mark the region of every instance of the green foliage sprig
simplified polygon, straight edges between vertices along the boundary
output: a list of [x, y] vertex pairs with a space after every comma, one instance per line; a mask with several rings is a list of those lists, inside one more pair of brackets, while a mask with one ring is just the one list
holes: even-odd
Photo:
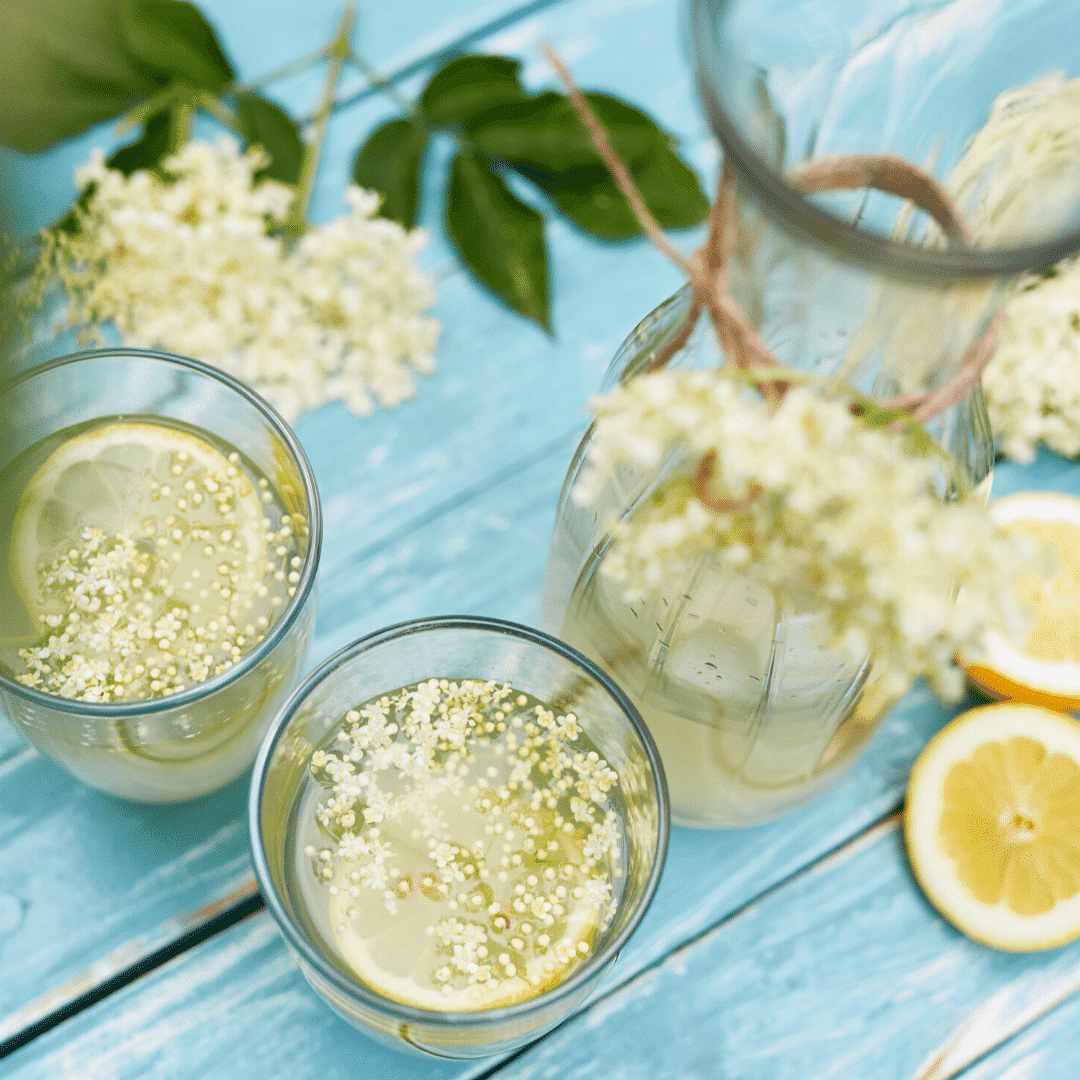
[[[548, 212], [559, 213], [588, 234], [609, 242], [637, 236], [642, 231], [566, 96], [550, 90], [531, 95], [520, 83], [520, 61], [501, 56], [461, 55], [437, 69], [415, 103], [406, 100], [351, 47], [354, 8], [347, 9], [336, 37], [324, 48], [252, 83], [241, 84], [213, 29], [194, 4], [181, 0], [6, 0], [0, 7], [0, 144], [25, 152], [39, 152], [104, 120], [121, 117], [120, 131], [138, 134], [109, 157], [107, 164], [128, 174], [140, 169], [162, 170], [162, 162], [188, 140], [196, 113], [211, 114], [249, 146], [261, 146], [270, 158], [263, 174], [296, 188], [296, 200], [285, 230], [294, 238], [303, 232], [323, 135], [343, 66], [351, 63], [392, 98], [403, 113], [373, 131], [355, 153], [354, 181], [382, 195], [381, 214], [411, 228], [416, 224], [431, 140], [439, 135], [453, 139], [445, 206], [446, 229], [466, 270], [514, 310], [550, 330], [549, 274], [544, 225]], [[613, 96], [589, 92], [587, 98], [657, 221], [668, 230], [693, 226], [706, 219], [709, 204], [695, 174], [678, 155], [674, 139], [641, 110]], [[276, 79], [320, 62], [328, 63], [326, 90], [306, 143], [298, 121], [260, 91]], [[514, 192], [515, 176], [540, 196], [528, 203]], [[77, 218], [70, 214], [59, 227], [70, 227]]]

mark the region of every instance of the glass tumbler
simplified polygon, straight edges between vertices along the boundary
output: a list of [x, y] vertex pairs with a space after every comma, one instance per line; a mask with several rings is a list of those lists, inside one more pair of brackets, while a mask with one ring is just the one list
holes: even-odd
[[[254, 864], [261, 891], [309, 985], [344, 1019], [385, 1044], [449, 1058], [479, 1058], [511, 1051], [559, 1023], [591, 993], [645, 913], [656, 889], [665, 857], [669, 828], [666, 790], [658, 755], [633, 705], [611, 681], [580, 654], [537, 630], [502, 621], [472, 617], [440, 617], [399, 624], [365, 637], [337, 653], [307, 678], [275, 720], [256, 760], [249, 809]], [[554, 986], [510, 1005], [470, 1011], [441, 1011], [414, 1007], [385, 996], [360, 980], [332, 942], [327, 942], [297, 877], [302, 864], [300, 807], [309, 804], [317, 783], [312, 774], [312, 755], [348, 711], [379, 695], [431, 678], [491, 680], [534, 696], [557, 711], [573, 709], [584, 734], [620, 776], [614, 804], [623, 828], [622, 879], [613, 884], [614, 915], [598, 933], [587, 956]]]
[[[1053, 263], [1080, 250], [1080, 142], [1052, 103], [1066, 81], [1080, 75], [1080, 6], [1049, 0], [693, 0], [688, 4], [693, 69], [705, 111], [720, 142], [734, 193], [724, 240], [727, 287], [773, 354], [785, 365], [879, 399], [931, 393], [951, 381], [991, 325], [1012, 276]], [[855, 760], [896, 700], [880, 692], [871, 655], [856, 663], [824, 647], [821, 619], [814, 611], [791, 611], [769, 590], [703, 556], [656, 595], [630, 605], [600, 571], [615, 521], [628, 520], [673, 476], [693, 476], [696, 463], [676, 446], [656, 468], [623, 468], [588, 509], [576, 505], [570, 495], [594, 435], [588, 432], [571, 465], [557, 514], [544, 590], [544, 627], [587, 654], [617, 680], [642, 712], [665, 762], [674, 822], [697, 827], [752, 826], [789, 811], [835, 783]], [[689, 286], [647, 316], [619, 349], [601, 389], [630, 381], [664, 357], [669, 368], [714, 368], [727, 361], [707, 316], [699, 316]], [[854, 156], [863, 175], [899, 157], [931, 174], [949, 191], [970, 232], [966, 240], [947, 239], [930, 216], [899, 196], [849, 182], [839, 191], [811, 181], [824, 160]], [[976, 384], [965, 397], [926, 422], [927, 430], [957, 460], [956, 478], [940, 486], [944, 499], [963, 489], [988, 489], [995, 454], [981, 390]], [[1039, 134], [1038, 109], [1056, 112], [1057, 138]], [[996, 140], [975, 139], [994, 113]], [[1036, 115], [1036, 133], [1016, 120]]]
[[[92, 431], [98, 421], [146, 422], [184, 428], [238, 462], [276, 494], [278, 511], [288, 513], [296, 549], [293, 590], [257, 644], [225, 670], [169, 695], [129, 701], [85, 701], [25, 685], [8, 662], [0, 666], [0, 710], [31, 743], [83, 782], [120, 797], [147, 802], [173, 802], [207, 794], [234, 779], [250, 766], [269, 722], [297, 679], [314, 625], [316, 572], [321, 544], [321, 516], [314, 476], [298, 441], [274, 409], [239, 381], [198, 361], [155, 351], [112, 348], [78, 353], [36, 367], [0, 387], [0, 422], [5, 426], [0, 476], [29, 472], [49, 448], [59, 444], [69, 431]], [[14, 613], [12, 539], [16, 510], [10, 495], [0, 504], [0, 590], [5, 596], [5, 635], [26, 633]], [[206, 577], [217, 577], [218, 566], [211, 566]]]

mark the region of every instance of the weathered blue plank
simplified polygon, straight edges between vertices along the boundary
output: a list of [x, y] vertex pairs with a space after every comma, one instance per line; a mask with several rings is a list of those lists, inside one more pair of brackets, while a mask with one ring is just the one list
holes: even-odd
[[[962, 937], [929, 908], [907, 869], [894, 817], [618, 987], [629, 971], [626, 956], [594, 1005], [502, 1067], [499, 1080], [549, 1080], [703, 1078], [760, 1080], [864, 1078], [942, 1080], [956, 1071], [932, 1073], [925, 1069], [964, 1032], [966, 1054], [952, 1056], [950, 1066], [962, 1067], [1005, 1036], [1011, 1005], [1038, 1013], [1039, 999], [1080, 978], [1080, 943], [1044, 954], [1003, 954]], [[10, 1059], [12, 1080], [67, 1076], [114, 1078], [197, 1075], [204, 1080], [248, 1080], [273, 1068], [298, 1080], [356, 1077], [471, 1077], [491, 1069], [491, 1062], [452, 1065], [388, 1051], [344, 1025], [308, 991], [264, 913], [218, 936], [19, 1051]], [[1077, 1002], [1073, 1000], [995, 1053], [968, 1075], [984, 1080], [1019, 1062], [1009, 1076], [1066, 1077], [1079, 1056], [1074, 1027]], [[755, 859], [752, 836], [745, 834], [744, 858]]]
[[1080, 1076], [1080, 994], [1074, 994], [1069, 999], [977, 1062], [963, 1076], [963, 1080], [1052, 1080]]
[[[624, 333], [677, 284], [677, 274], [642, 243], [599, 247], [562, 224], [550, 226], [557, 339], [551, 340], [505, 312], [454, 267], [438, 222], [438, 183], [432, 183], [424, 218], [434, 237], [425, 260], [440, 279], [441, 371], [404, 407], [360, 423], [336, 406], [301, 421], [297, 430], [312, 458], [326, 505], [328, 539], [320, 581], [321, 611], [312, 662], [368, 628], [415, 615], [458, 609], [532, 621], [557, 488], [583, 417], [583, 404]], [[175, 810], [132, 807], [95, 795], [0, 735], [0, 879], [0, 1016], [57, 987], [86, 986], [179, 932], [193, 911], [246, 884], [246, 839], [241, 822], [242, 782], [208, 800]], [[11, 1061], [19, 1076], [142, 1076], [351, 1075], [461, 1075], [383, 1052], [339, 1023], [307, 992], [264, 917], [236, 929], [21, 1051]], [[877, 819], [898, 801], [913, 756], [946, 715], [919, 690], [889, 720], [865, 760], [841, 789], [780, 825], [747, 833], [697, 834], [678, 829], [657, 901], [614, 972], [615, 981], [629, 977]], [[641, 103], [686, 139], [692, 158], [705, 166], [712, 153], [693, 99], [671, 0], [566, 0], [480, 42], [478, 47], [527, 57], [526, 78], [534, 85], [550, 81], [535, 46], [545, 36], [571, 61], [582, 84], [612, 90]], [[339, 5], [308, 4], [275, 0], [289, 17], [275, 23], [276, 6], [254, 0], [217, 0], [207, 7], [246, 75], [282, 60], [329, 37]], [[374, 6], [363, 36], [386, 18], [389, 69], [455, 40], [451, 17], [479, 23], [517, 6], [495, 1], [448, 5], [415, 3]], [[383, 102], [367, 98], [334, 118], [314, 210], [321, 220], [335, 215], [353, 147], [388, 112]], [[88, 145], [84, 142], [42, 162], [21, 162], [41, 220], [48, 220], [70, 197], [56, 195]], [[1009, 483], [1080, 490], [1076, 468], [1046, 457], [1034, 472], [1000, 469], [999, 488]], [[314, 100], [318, 81], [309, 76], [280, 88], [299, 109]], [[441, 36], [428, 43], [424, 21], [428, 15]]]
[[[1009, 998], [1011, 987], [1051, 986], [1058, 977], [1080, 973], [1080, 943], [1051, 953], [1020, 955], [998, 952], [962, 937], [931, 910], [912, 880], [903, 853], [897, 818], [749, 908], [704, 937], [682, 949], [522, 1055], [500, 1073], [501, 1080], [583, 1080], [617, 1075], [627, 1080], [690, 1076], [731, 1080], [824, 1080], [828, 1078], [914, 1078], [989, 997]], [[1071, 1076], [1064, 1060], [1076, 1060], [1076, 1045], [1043, 1045], [1039, 1076]], [[995, 1033], [988, 1024], [981, 1033], [991, 1041]]]
[[[453, 266], [444, 246], [434, 260], [446, 272], [437, 313], [445, 325], [439, 375], [424, 384], [415, 401], [362, 422], [336, 406], [302, 419], [297, 431], [312, 459], [326, 508], [327, 539], [320, 579], [321, 613], [311, 663], [362, 631], [399, 618], [449, 610], [483, 611], [533, 621], [557, 489], [585, 416], [584, 402], [618, 343], [634, 322], [676, 286], [677, 276], [643, 243], [601, 248], [564, 226], [551, 229], [558, 338], [549, 339], [500, 307]], [[247, 882], [242, 780], [219, 795], [174, 812], [134, 808], [88, 791], [30, 751], [3, 724], [2, 751], [8, 768], [0, 795], [0, 834], [14, 838], [0, 849], [0, 905], [10, 914], [0, 921], [0, 1032], [32, 1002], [60, 1002], [179, 933], [193, 914]], [[335, 117], [324, 168], [339, 196], [352, 147], [387, 107], [368, 100]], [[615, 46], [609, 87], [643, 100], [647, 93], [620, 51], [619, 10], [588, 2], [576, 5], [599, 20], [592, 47]], [[651, 5], [667, 36], [654, 77], [657, 83], [682, 80], [682, 101], [692, 109], [671, 3]], [[548, 463], [521, 487], [522, 505], [496, 493], [472, 511], [468, 505], [494, 478], [540, 456]], [[442, 514], [442, 524], [430, 524], [430, 546], [411, 557], [408, 534]], [[33, 168], [21, 177], [41, 207], [52, 197]], [[250, 22], [238, 17], [222, 36], [244, 49]], [[559, 27], [533, 19], [526, 46]], [[583, 291], [596, 280], [607, 284], [600, 297]], [[215, 17], [242, 9], [219, 3]]]

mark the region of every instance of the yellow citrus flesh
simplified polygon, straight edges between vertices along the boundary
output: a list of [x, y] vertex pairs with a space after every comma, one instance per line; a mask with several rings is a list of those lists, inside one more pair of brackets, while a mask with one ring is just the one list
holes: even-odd
[[905, 812], [905, 837], [911, 865], [919, 884], [937, 910], [967, 936], [1006, 951], [1029, 951], [1057, 947], [1080, 936], [1080, 723], [1063, 714], [1035, 706], [1009, 702], [984, 706], [962, 713], [933, 738], [916, 761], [911, 775]]
[[993, 501], [988, 510], [993, 521], [1004, 528], [1020, 530], [1034, 540], [1043, 555], [1051, 551], [1054, 560], [1041, 559], [1019, 577], [1016, 592], [1034, 614], [1026, 642], [1019, 647], [995, 631], [987, 636], [984, 654], [977, 659], [961, 658], [970, 681], [988, 696], [1069, 711], [1080, 710], [1080, 498], [1052, 492], [1022, 492]]
[[265, 560], [266, 542], [259, 492], [220, 451], [198, 436], [180, 429], [143, 421], [112, 421], [63, 442], [31, 478], [23, 492], [13, 526], [10, 559], [11, 580], [30, 610], [40, 608], [40, 567], [64, 547], [77, 543], [83, 528], [94, 527], [110, 537], [124, 530], [141, 537], [146, 522], [161, 517], [163, 530], [169, 513], [178, 514], [176, 503], [183, 500], [185, 483], [190, 483], [202, 502], [187, 505], [187, 515], [193, 519], [215, 520], [214, 501], [223, 485], [230, 484], [228, 517], [243, 555], [253, 562]]
[[[544, 972], [542, 958], [530, 958], [521, 974], [504, 980], [493, 990], [470, 988], [473, 992], [461, 991], [447, 997], [424, 978], [427, 919], [406, 917], [386, 927], [385, 921], [369, 936], [364, 936], [362, 922], [346, 917], [347, 893], [343, 890], [331, 901], [330, 914], [335, 923], [335, 941], [343, 956], [363, 982], [380, 994], [408, 1005], [440, 1011], [470, 1011], [503, 1007], [531, 998], [561, 982], [568, 975], [565, 968], [553, 974]], [[573, 947], [582, 939], [592, 939], [600, 912], [591, 905], [579, 904], [572, 910], [564, 934], [551, 946], [555, 950], [564, 942]]]
[[[11, 585], [25, 608], [27, 630], [16, 640], [18, 681], [42, 691], [91, 702], [130, 700], [173, 694], [228, 670], [258, 643], [285, 603], [287, 560], [295, 551], [291, 524], [275, 531], [264, 513], [261, 487], [243, 472], [238, 452], [223, 452], [193, 432], [149, 421], [111, 420], [62, 440], [22, 489], [12, 528], [8, 564]], [[279, 539], [271, 555], [269, 541]]]

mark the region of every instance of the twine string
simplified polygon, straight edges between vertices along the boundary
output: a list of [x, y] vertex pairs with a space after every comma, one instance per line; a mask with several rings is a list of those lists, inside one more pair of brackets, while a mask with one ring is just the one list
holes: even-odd
[[[622, 162], [563, 60], [545, 42], [541, 50], [557, 72], [569, 98], [613, 178], [649, 240], [687, 276], [693, 288], [693, 297], [680, 331], [655, 356], [645, 370], [649, 372], [662, 368], [685, 346], [702, 312], [706, 310], [726, 360], [741, 368], [780, 368], [777, 379], [759, 378], [754, 381], [770, 408], [778, 405], [789, 385], [783, 378], [783, 366], [762, 340], [757, 330], [731, 294], [727, 267], [734, 225], [736, 187], [735, 176], [726, 162], [721, 170], [716, 197], [710, 209], [706, 242], [687, 259], [673, 247], [646, 205], [626, 165]], [[951, 243], [970, 244], [970, 231], [950, 194], [934, 177], [901, 158], [891, 155], [854, 154], [829, 158], [801, 165], [787, 174], [790, 184], [805, 195], [838, 190], [874, 189], [909, 200], [933, 217]], [[945, 385], [925, 393], [898, 395], [878, 402], [882, 408], [904, 410], [923, 423], [962, 400], [979, 379], [997, 347], [1003, 316], [995, 316], [985, 333], [968, 347], [954, 376]], [[706, 455], [696, 476], [695, 491], [703, 494], [714, 467]], [[713, 500], [702, 499], [714, 509], [732, 509]]]

